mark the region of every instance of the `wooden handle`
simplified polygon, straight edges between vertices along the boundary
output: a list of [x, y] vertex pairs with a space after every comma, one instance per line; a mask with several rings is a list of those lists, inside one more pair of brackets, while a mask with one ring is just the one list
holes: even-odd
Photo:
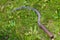
[[41, 24], [39, 26], [43, 31], [47, 33], [50, 38], [53, 39], [54, 37], [54, 35], [46, 29], [46, 27]]

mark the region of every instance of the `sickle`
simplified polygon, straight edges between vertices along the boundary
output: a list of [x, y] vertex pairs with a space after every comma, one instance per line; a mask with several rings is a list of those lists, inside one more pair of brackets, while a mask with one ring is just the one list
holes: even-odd
[[39, 26], [43, 31], [47, 33], [47, 34], [52, 40], [54, 37], [54, 35], [48, 30], [47, 30], [45, 26], [40, 23], [40, 19], [41, 15], [40, 15], [39, 11], [34, 8], [32, 8], [27, 6], [24, 6], [17, 8], [11, 11], [13, 12], [18, 10], [25, 9], [33, 10], [35, 13], [36, 11], [36, 13], [38, 17], [38, 21], [37, 22]]

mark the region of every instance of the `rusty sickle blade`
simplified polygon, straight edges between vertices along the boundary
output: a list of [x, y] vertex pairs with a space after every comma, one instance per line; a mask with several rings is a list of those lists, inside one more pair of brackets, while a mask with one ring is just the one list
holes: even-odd
[[40, 16], [41, 18], [39, 11], [34, 8], [32, 8], [27, 6], [23, 6], [18, 8], [17, 8], [13, 10], [12, 11], [12, 12], [23, 9], [25, 8], [26, 9], [33, 10], [35, 13], [36, 11], [36, 13], [38, 17], [38, 24], [41, 29], [48, 34], [48, 35], [52, 40], [54, 37], [54, 35], [46, 29], [46, 27], [40, 23]]

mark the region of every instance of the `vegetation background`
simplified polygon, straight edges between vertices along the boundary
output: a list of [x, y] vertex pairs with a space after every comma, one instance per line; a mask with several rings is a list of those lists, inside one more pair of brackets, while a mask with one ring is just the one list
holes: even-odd
[[30, 11], [29, 11], [26, 9], [14, 12], [15, 13], [11, 13], [12, 9], [22, 6], [29, 6], [37, 9], [41, 14], [41, 23], [46, 26], [47, 29], [51, 31], [54, 35], [55, 36], [55, 40], [60, 40], [60, 0], [0, 0], [0, 40], [50, 40], [50, 39], [45, 32], [38, 27], [37, 21], [37, 17], [35, 13], [36, 12]]

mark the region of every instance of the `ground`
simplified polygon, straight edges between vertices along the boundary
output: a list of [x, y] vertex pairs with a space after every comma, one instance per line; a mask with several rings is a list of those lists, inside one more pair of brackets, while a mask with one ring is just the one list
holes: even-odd
[[50, 39], [46, 33], [40, 28], [39, 27], [37, 23], [37, 16], [34, 11], [30, 11], [32, 10], [28, 11], [27, 9], [17, 11], [13, 13], [12, 12], [13, 9], [23, 6], [29, 6], [37, 9], [41, 14], [41, 21], [40, 19], [41, 24], [43, 24], [48, 30], [54, 34], [55, 38], [55, 40], [60, 40], [60, 0], [0, 0], [0, 40], [50, 40]]

